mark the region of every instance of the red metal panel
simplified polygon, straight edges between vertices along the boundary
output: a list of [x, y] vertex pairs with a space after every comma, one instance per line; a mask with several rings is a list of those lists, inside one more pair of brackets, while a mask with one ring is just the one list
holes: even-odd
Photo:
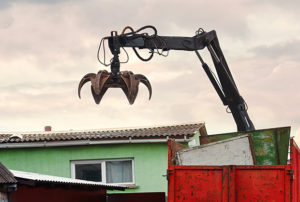
[[[169, 195], [173, 193], [172, 199], [169, 197], [169, 201], [180, 202], [189, 201], [187, 202], [200, 201], [222, 201], [223, 197], [223, 183], [227, 184], [223, 180], [223, 167], [212, 167], [206, 166], [202, 167], [198, 166], [195, 167], [191, 166], [174, 166], [174, 172], [169, 176], [173, 175], [175, 177], [169, 178], [174, 180], [172, 187], [173, 191], [169, 190]], [[180, 167], [185, 167], [181, 170]]]
[[272, 166], [268, 167], [264, 166], [247, 167], [245, 166], [241, 167], [237, 166], [235, 173], [235, 184], [236, 182], [235, 190], [236, 196], [235, 200], [230, 200], [233, 201], [291, 201], [288, 199], [286, 199], [286, 195], [291, 191], [286, 189], [286, 176], [289, 177], [286, 171], [286, 166]]
[[228, 174], [229, 178], [228, 185], [228, 201], [232, 201], [234, 202], [236, 198], [235, 189], [236, 191], [236, 178], [235, 180], [236, 167], [234, 166], [229, 166], [229, 167], [228, 171], [229, 170]]
[[290, 159], [292, 171], [290, 173], [293, 179], [292, 186], [292, 201], [300, 201], [300, 162], [300, 150], [299, 148], [293, 139], [291, 139], [290, 144]]
[[176, 200], [174, 198], [175, 194], [175, 183], [174, 170], [174, 166], [169, 166], [167, 173], [168, 185], [168, 202], [172, 202]]
[[229, 185], [228, 187], [229, 183], [229, 171], [228, 167], [224, 166], [223, 167], [223, 172], [222, 181], [223, 179], [222, 184], [222, 201], [224, 202], [229, 201]]
[[169, 175], [168, 200], [169, 202], [192, 201], [276, 201], [280, 202], [285, 201], [290, 201], [290, 177], [287, 171], [291, 168], [288, 166], [218, 166], [213, 167], [205, 166], [172, 166], [172, 171]]
[[291, 144], [291, 165], [256, 166], [177, 166], [172, 164], [171, 160], [171, 153], [169, 147], [168, 194], [168, 202], [185, 201], [268, 201], [283, 201], [287, 202], [291, 201], [296, 202], [300, 202], [300, 150], [296, 144], [292, 139]]
[[228, 168], [220, 166], [179, 166], [173, 165], [172, 159], [171, 142], [169, 140], [168, 159], [168, 202], [176, 202], [187, 201], [191, 202], [196, 201], [227, 201], [228, 197]]
[[289, 165], [288, 164], [285, 168], [285, 201], [292, 201], [292, 194], [291, 196], [292, 189], [291, 191], [292, 176], [288, 173], [290, 172], [287, 172], [291, 170], [291, 166]]

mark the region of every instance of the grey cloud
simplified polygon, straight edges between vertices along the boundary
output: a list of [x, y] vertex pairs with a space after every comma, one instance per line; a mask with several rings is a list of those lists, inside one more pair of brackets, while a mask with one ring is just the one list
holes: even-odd
[[14, 4], [19, 4], [17, 5], [26, 4], [54, 4], [70, 2], [80, 2], [80, 0], [1, 0], [0, 3], [0, 10], [2, 9], [6, 9], [10, 7]]
[[1, 0], [0, 3], [0, 10], [3, 9], [5, 9], [11, 5], [11, 1], [9, 0]]
[[271, 59], [276, 59], [284, 57], [286, 59], [288, 59], [299, 60], [300, 52], [300, 40], [292, 40], [294, 41], [290, 41], [283, 43], [271, 45], [270, 46], [262, 45], [254, 48], [249, 51], [257, 56], [261, 56], [262, 55]]
[[39, 4], [53, 4], [65, 2], [72, 2], [81, 1], [79, 0], [11, 0], [12, 3], [20, 3], [18, 2], [24, 3]]
[[[232, 5], [226, 9], [222, 9], [224, 5], [198, 1], [190, 1], [189, 4], [178, 0], [173, 2], [165, 1], [122, 1], [117, 3], [113, 3], [108, 1], [104, 1], [100, 3], [94, 1], [81, 5], [80, 10], [78, 10], [78, 19], [83, 22], [83, 26], [95, 30], [101, 30], [101, 32], [109, 34], [110, 30], [120, 30], [127, 25], [130, 25], [137, 29], [142, 26], [148, 24], [152, 24], [157, 27], [161, 35], [194, 35], [194, 33], [200, 26], [207, 30], [216, 29], [238, 38], [245, 36], [248, 32], [245, 11], [247, 7], [241, 3]], [[102, 28], [109, 29], [106, 31]], [[89, 14], [86, 16], [87, 10]]]
[[[191, 36], [201, 23], [201, 21], [206, 23], [213, 20], [216, 27], [221, 26], [221, 30], [232, 33], [234, 26], [237, 30], [246, 30], [245, 18], [243, 12], [238, 12], [231, 16], [226, 12], [222, 13], [218, 12], [220, 17], [216, 18], [214, 14], [208, 14], [208, 11], [204, 10], [199, 14], [197, 7], [204, 7], [205, 5], [196, 1], [192, 1], [190, 5], [182, 7], [182, 11], [178, 12], [178, 8], [182, 5], [182, 1], [176, 1], [171, 4], [167, 2], [155, 1], [136, 1], [112, 3], [109, 1], [89, 1], [83, 3], [75, 4], [70, 7], [58, 6], [45, 7], [41, 10], [31, 7], [21, 7], [16, 5], [17, 11], [22, 12], [33, 13], [25, 16], [15, 16], [13, 33], [6, 35], [2, 34], [2, 38], [6, 37], [6, 40], [2, 44], [0, 50], [1, 56], [13, 59], [17, 57], [34, 57], [38, 66], [45, 66], [44, 68], [51, 66], [56, 66], [55, 62], [62, 58], [67, 60], [76, 55], [83, 58], [94, 55], [96, 51], [99, 39], [96, 35], [104, 36], [109, 34], [111, 30], [120, 30], [127, 25], [132, 25], [136, 28], [146, 24], [157, 24], [159, 31], [162, 35], [177, 35], [177, 32], [184, 35]], [[219, 4], [215, 5], [209, 3], [207, 10], [214, 9], [218, 10]], [[243, 36], [242, 31], [234, 31], [237, 37]], [[86, 39], [95, 41], [87, 46]], [[35, 16], [40, 14], [44, 16], [36, 20]], [[228, 17], [228, 24], [221, 21]], [[162, 15], [153, 15], [154, 11]], [[168, 14], [164, 13], [166, 8], [168, 8]], [[236, 15], [242, 15], [238, 19]], [[173, 26], [177, 24], [181, 27]], [[31, 3], [36, 1], [27, 1]], [[222, 28], [225, 24], [227, 26]], [[240, 29], [237, 27], [244, 27]]]
[[38, 115], [49, 112], [49, 110], [53, 110], [58, 111], [66, 110], [68, 105], [72, 106], [72, 100], [76, 98], [76, 88], [77, 86], [74, 82], [70, 81], [69, 82], [65, 82], [49, 83], [45, 84], [41, 83], [32, 83], [28, 82], [23, 84], [23, 83], [16, 84], [8, 86], [3, 86], [0, 88], [2, 96], [2, 101], [0, 104], [0, 108], [3, 113], [4, 114], [14, 113], [17, 116], [27, 116]]
[[277, 6], [283, 8], [287, 8], [292, 9], [290, 8], [296, 9], [300, 6], [300, 2], [297, 0], [256, 0], [254, 1], [250, 1], [249, 3], [254, 5], [258, 3], [260, 5], [264, 6], [268, 5]]

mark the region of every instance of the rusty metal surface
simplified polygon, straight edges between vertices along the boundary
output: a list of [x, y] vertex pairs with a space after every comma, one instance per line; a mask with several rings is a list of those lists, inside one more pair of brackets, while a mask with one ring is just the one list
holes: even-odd
[[182, 149], [184, 149], [188, 147], [186, 146], [176, 142], [174, 139], [172, 139], [170, 140], [171, 154], [171, 162], [169, 162], [173, 165], [176, 165], [175, 159], [176, 157], [176, 152]]
[[286, 165], [288, 156], [288, 150], [290, 134], [290, 127], [282, 127], [280, 128], [275, 128], [258, 130], [246, 132], [227, 133], [225, 134], [216, 135], [200, 136], [200, 144], [205, 144], [222, 140], [247, 134], [251, 135], [252, 140], [256, 159], [258, 165]]
[[105, 70], [100, 70], [97, 74], [91, 73], [85, 75], [80, 82], [78, 88], [78, 94], [79, 98], [81, 97], [80, 92], [84, 84], [90, 81], [91, 83], [91, 88], [92, 94], [96, 104], [99, 104], [103, 96], [108, 88], [121, 88], [125, 94], [130, 104], [133, 104], [137, 96], [140, 82], [144, 84], [148, 88], [149, 94], [149, 100], [151, 99], [152, 93], [152, 88], [150, 83], [148, 79], [144, 75], [138, 74], [134, 74], [130, 71], [121, 71], [116, 74], [110, 73]]
[[186, 136], [186, 138], [192, 137], [201, 128], [206, 126], [202, 123], [193, 123], [189, 124], [184, 124], [160, 126], [155, 127], [131, 128], [107, 129], [105, 130], [95, 130], [73, 131], [65, 131], [57, 132], [53, 131], [49, 132], [23, 133], [19, 133], [17, 138], [10, 138], [15, 135], [15, 133], [7, 134], [9, 133], [0, 134], [0, 144], [9, 143], [35, 142], [54, 141], [65, 141], [88, 140], [122, 140], [130, 138], [133, 139], [152, 139], [157, 138], [166, 139], [167, 137], [171, 138], [182, 139]]
[[105, 202], [165, 202], [165, 193], [163, 192], [150, 192], [148, 193], [133, 193], [115, 194], [107, 194], [107, 201]]

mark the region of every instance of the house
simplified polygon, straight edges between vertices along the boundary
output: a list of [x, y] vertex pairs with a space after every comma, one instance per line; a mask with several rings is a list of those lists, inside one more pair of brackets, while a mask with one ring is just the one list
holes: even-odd
[[148, 202], [165, 202], [165, 193], [161, 192], [149, 193], [118, 193], [108, 194], [107, 190], [123, 190], [128, 187], [111, 184], [68, 178], [41, 174], [14, 170], [8, 170], [4, 165], [0, 163], [0, 202], [50, 202], [55, 201], [60, 202], [111, 202], [122, 201], [141, 202], [139, 201]]
[[8, 202], [10, 198], [10, 193], [15, 190], [17, 181], [14, 177], [14, 176], [0, 161], [0, 202]]
[[48, 202], [52, 201], [75, 202], [89, 201], [90, 202], [107, 202], [107, 190], [124, 190], [126, 186], [111, 185], [99, 182], [95, 182], [75, 179], [53, 176], [14, 170], [9, 170], [0, 162], [0, 202]]
[[11, 193], [11, 197], [9, 202], [50, 202], [54, 201], [61, 202], [81, 202], [85, 201], [94, 202], [106, 202], [106, 196], [107, 190], [123, 190], [126, 188], [122, 186], [113, 185], [109, 185], [99, 182], [94, 182], [69, 178], [46, 175], [35, 173], [21, 171], [11, 170], [14, 176], [17, 181], [17, 189]]
[[178, 142], [195, 145], [199, 144], [199, 137], [200, 133], [206, 133], [205, 127], [203, 123], [193, 123], [188, 124], [138, 128], [125, 128], [101, 130], [69, 131], [52, 131], [47, 127], [47, 131], [26, 133], [6, 133], [0, 134], [0, 160], [10, 169], [44, 174], [100, 182], [115, 185], [125, 185], [130, 188], [125, 191], [135, 193], [138, 192], [167, 192], [167, 182], [166, 175], [168, 155], [168, 147], [167, 143], [168, 139], [173, 138]]

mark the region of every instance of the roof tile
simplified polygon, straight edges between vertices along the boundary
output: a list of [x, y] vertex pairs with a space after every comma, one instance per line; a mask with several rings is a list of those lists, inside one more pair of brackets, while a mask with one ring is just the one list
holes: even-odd
[[[201, 130], [199, 129], [205, 125], [202, 123], [195, 123], [191, 124], [173, 125], [166, 126], [162, 126], [142, 128], [134, 128], [118, 129], [108, 130], [72, 131], [52, 132], [48, 132], [22, 133], [18, 133], [18, 138], [14, 133], [8, 134], [0, 134], [1, 144], [6, 143], [19, 143], [30, 142], [59, 141], [82, 140], [88, 140], [99, 139], [97, 140], [106, 139], [113, 139], [128, 138], [137, 139], [141, 138], [145, 139], [149, 138], [149, 139], [157, 137], [161, 138], [168, 137], [189, 136], [193, 136], [195, 132]], [[14, 136], [14, 138], [10, 137]]]

